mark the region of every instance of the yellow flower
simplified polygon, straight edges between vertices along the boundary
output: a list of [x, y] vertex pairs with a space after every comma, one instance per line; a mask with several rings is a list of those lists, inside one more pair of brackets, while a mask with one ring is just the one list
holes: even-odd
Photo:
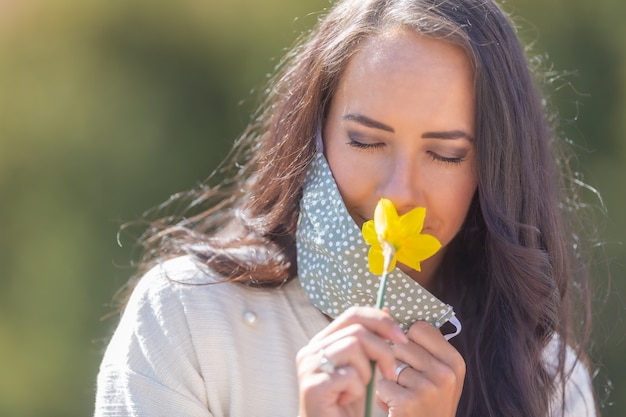
[[373, 219], [364, 223], [361, 231], [365, 240], [371, 246], [368, 255], [368, 260], [371, 272], [377, 275], [383, 274], [385, 258], [382, 251], [386, 246], [392, 257], [387, 272], [392, 271], [398, 261], [417, 271], [421, 271], [420, 262], [434, 255], [441, 247], [440, 242], [433, 236], [421, 233], [423, 227], [426, 210], [422, 207], [415, 208], [399, 217], [396, 209], [390, 200], [383, 198], [378, 201]]
[[[425, 208], [418, 207], [399, 217], [396, 209], [391, 201], [383, 198], [379, 200], [374, 212], [374, 219], [363, 223], [362, 232], [365, 241], [371, 246], [368, 255], [368, 260], [371, 272], [377, 275], [381, 275], [381, 281], [377, 298], [377, 309], [383, 307], [388, 274], [393, 269], [398, 261], [418, 271], [421, 271], [420, 262], [435, 254], [441, 247], [440, 242], [433, 236], [421, 233], [426, 212]], [[370, 417], [374, 393], [374, 386], [375, 362], [371, 362], [372, 376], [367, 388], [367, 394], [365, 416]]]

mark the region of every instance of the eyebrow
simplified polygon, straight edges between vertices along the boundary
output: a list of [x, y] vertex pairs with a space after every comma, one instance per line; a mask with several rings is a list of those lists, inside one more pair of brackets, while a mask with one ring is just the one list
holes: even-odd
[[364, 126], [381, 130], [393, 133], [396, 131], [390, 126], [372, 119], [366, 116], [357, 114], [349, 114], [343, 117], [343, 120], [354, 121]]
[[[474, 140], [473, 136], [462, 130], [452, 130], [450, 131], [438, 131], [426, 132], [421, 135], [422, 138], [429, 139], [442, 139], [446, 140], [463, 139], [473, 142]], [[364, 126], [381, 130], [395, 134], [395, 130], [390, 126], [360, 114], [349, 114], [343, 117], [343, 120], [354, 121]]]
[[423, 133], [421, 137], [431, 139], [441, 139], [448, 140], [461, 139], [465, 139], [471, 142], [475, 141], [474, 140], [473, 136], [462, 130], [453, 130], [449, 131], [427, 132]]

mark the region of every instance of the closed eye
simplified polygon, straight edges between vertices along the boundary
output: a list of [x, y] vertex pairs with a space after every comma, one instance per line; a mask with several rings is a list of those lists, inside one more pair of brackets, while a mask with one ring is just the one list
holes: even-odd
[[364, 143], [353, 140], [350, 140], [347, 144], [350, 146], [360, 149], [376, 149], [384, 147], [386, 145], [383, 143], [374, 143], [372, 144], [368, 143]]
[[381, 148], [385, 146], [385, 142], [376, 142], [370, 143], [369, 140], [363, 140], [362, 135], [354, 132], [349, 132], [348, 135], [349, 141], [346, 143], [350, 146], [359, 149], [365, 149], [372, 150]]
[[446, 157], [431, 151], [429, 151], [428, 154], [431, 159], [436, 162], [439, 162], [444, 164], [448, 164], [457, 165], [464, 161], [465, 159], [461, 157]]

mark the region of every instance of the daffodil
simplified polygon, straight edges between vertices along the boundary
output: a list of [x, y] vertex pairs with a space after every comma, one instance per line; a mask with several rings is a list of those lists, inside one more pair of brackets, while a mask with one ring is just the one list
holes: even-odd
[[[421, 233], [423, 228], [426, 211], [424, 207], [417, 207], [399, 217], [393, 202], [382, 197], [375, 208], [374, 219], [363, 223], [362, 232], [365, 242], [371, 245], [368, 255], [370, 271], [377, 275], [382, 275], [377, 298], [377, 308], [381, 309], [383, 307], [388, 275], [395, 266], [398, 261], [416, 270], [421, 271], [420, 262], [434, 255], [441, 247], [440, 242], [433, 236]], [[374, 386], [375, 362], [371, 362], [372, 377], [368, 385], [366, 402], [365, 417], [370, 417], [372, 408], [374, 393]]]
[[[421, 271], [420, 262], [434, 255], [440, 249], [441, 244], [434, 236], [421, 233], [426, 213], [426, 209], [422, 207], [415, 208], [399, 217], [395, 207], [389, 199], [381, 198], [375, 208], [374, 219], [363, 224], [362, 233], [365, 240], [371, 246], [368, 255], [370, 271], [377, 275], [381, 275], [384, 271], [389, 272], [396, 266], [396, 262], [400, 262], [417, 271]], [[385, 257], [390, 262], [385, 269]]]

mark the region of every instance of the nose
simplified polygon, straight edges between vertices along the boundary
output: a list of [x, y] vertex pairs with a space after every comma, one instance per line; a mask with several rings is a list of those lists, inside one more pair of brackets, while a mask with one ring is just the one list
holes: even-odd
[[422, 180], [418, 164], [415, 160], [406, 155], [396, 157], [390, 163], [387, 170], [387, 175], [383, 176], [379, 189], [379, 197], [383, 197], [392, 201], [397, 209], [399, 214], [401, 215], [418, 206], [424, 206], [424, 198], [422, 190]]

